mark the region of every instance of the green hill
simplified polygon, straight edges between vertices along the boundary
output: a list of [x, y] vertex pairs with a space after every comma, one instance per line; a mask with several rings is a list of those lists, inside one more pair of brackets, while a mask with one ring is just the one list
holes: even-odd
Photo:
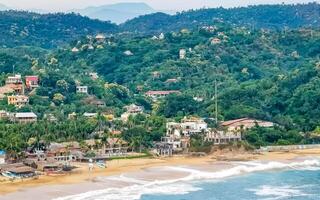
[[89, 34], [93, 35], [97, 33], [112, 33], [117, 30], [117, 26], [108, 22], [104, 22], [73, 14], [64, 14], [60, 13], [54, 14], [44, 14], [44, 15], [20, 11], [2, 11], [0, 14], [0, 33], [1, 31], [0, 45], [5, 47], [26, 46], [34, 46], [46, 48], [52, 48], [64, 45], [82, 36], [85, 36]]
[[122, 30], [144, 33], [153, 33], [166, 32], [174, 30], [176, 31], [183, 28], [192, 28], [199, 27], [221, 21], [227, 22], [236, 26], [244, 26], [252, 28], [283, 29], [286, 27], [290, 28], [309, 27], [320, 27], [320, 4], [316, 3], [311, 3], [307, 4], [287, 5], [261, 5], [228, 9], [222, 8], [205, 9], [185, 11], [172, 16], [162, 13], [158, 13], [142, 16], [127, 22], [121, 25]]

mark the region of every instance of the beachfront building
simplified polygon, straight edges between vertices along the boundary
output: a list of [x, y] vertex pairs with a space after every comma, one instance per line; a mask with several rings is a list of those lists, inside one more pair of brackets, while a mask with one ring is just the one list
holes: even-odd
[[167, 132], [166, 134], [167, 136], [176, 138], [189, 137], [192, 135], [202, 133], [204, 133], [208, 131], [208, 127], [206, 121], [205, 123], [203, 119], [193, 117], [189, 118], [186, 118], [186, 117], [180, 121], [182, 122], [180, 123], [172, 122], [168, 122], [166, 125]]
[[88, 86], [78, 86], [77, 85], [76, 90], [77, 93], [88, 94]]
[[13, 164], [8, 164], [0, 166], [0, 169], [3, 175], [7, 176], [5, 177], [16, 178], [28, 178], [32, 177], [36, 175], [34, 169], [25, 165], [22, 163], [17, 163]]
[[23, 112], [19, 113], [15, 113], [11, 115], [11, 121], [19, 123], [32, 123], [37, 121], [37, 115], [35, 113], [31, 112]]
[[232, 132], [239, 132], [250, 129], [256, 126], [265, 127], [273, 127], [274, 125], [274, 123], [272, 122], [259, 120], [255, 119], [245, 118], [240, 118], [242, 119], [237, 119], [233, 120], [225, 121], [221, 124], [227, 131]]
[[216, 130], [215, 130], [211, 130], [207, 132], [206, 131], [205, 141], [212, 142], [214, 145], [227, 144], [231, 142], [237, 142], [242, 140], [240, 132], [220, 131]]
[[103, 145], [102, 151], [105, 156], [109, 157], [113, 157], [126, 156], [128, 152], [128, 143], [120, 138], [108, 138], [107, 141], [107, 143]]
[[29, 102], [29, 97], [22, 95], [11, 95], [13, 96], [9, 96], [7, 97], [8, 103], [8, 105], [13, 105], [20, 108], [27, 105]]
[[145, 93], [146, 96], [151, 98], [155, 100], [157, 100], [157, 99], [165, 97], [171, 94], [179, 94], [180, 92], [176, 90], [170, 90], [168, 91], [149, 91]]
[[26, 83], [24, 84], [26, 84], [26, 88], [31, 90], [38, 87], [39, 85], [39, 77], [37, 76], [26, 76], [25, 79], [26, 79]]

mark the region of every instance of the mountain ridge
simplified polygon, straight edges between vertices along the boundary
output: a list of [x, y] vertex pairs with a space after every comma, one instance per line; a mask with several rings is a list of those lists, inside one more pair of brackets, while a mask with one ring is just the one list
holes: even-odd
[[121, 3], [106, 5], [98, 6], [94, 6], [88, 7], [83, 9], [71, 10], [73, 12], [78, 13], [84, 16], [87, 16], [94, 19], [97, 19], [105, 21], [111, 21], [119, 24], [131, 19], [139, 16], [156, 12], [152, 7], [145, 3], [141, 3], [137, 2], [139, 3]]

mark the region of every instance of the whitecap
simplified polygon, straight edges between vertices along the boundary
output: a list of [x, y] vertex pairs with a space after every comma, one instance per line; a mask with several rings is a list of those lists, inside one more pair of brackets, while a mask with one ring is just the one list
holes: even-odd
[[[119, 188], [109, 188], [101, 190], [93, 191], [81, 194], [58, 198], [54, 200], [121, 200], [126, 199], [135, 200], [139, 200], [142, 195], [155, 194], [163, 195], [182, 194], [197, 191], [202, 189], [194, 186], [191, 181], [202, 180], [223, 180], [224, 178], [239, 175], [245, 173], [249, 173], [269, 170], [298, 168], [307, 170], [310, 169], [314, 169], [320, 166], [319, 160], [306, 160], [302, 162], [283, 163], [279, 162], [257, 163], [259, 162], [243, 163], [231, 168], [215, 172], [207, 172], [185, 167], [165, 167], [173, 172], [175, 171], [186, 172], [189, 174], [182, 178], [177, 179], [161, 180], [147, 181], [131, 178], [123, 175], [106, 178], [106, 179], [121, 181], [130, 183], [132, 185]], [[272, 196], [271, 192], [275, 192], [273, 196], [277, 195], [280, 197], [287, 195], [304, 195], [296, 188], [279, 188], [276, 190], [271, 191], [270, 187], [267, 186], [256, 191], [257, 195], [268, 195]]]
[[270, 200], [283, 199], [287, 199], [290, 197], [295, 197], [310, 196], [310, 194], [303, 193], [300, 189], [302, 189], [300, 187], [288, 186], [290, 185], [284, 186], [279, 186], [263, 185], [256, 189], [248, 189], [248, 191], [251, 191], [255, 193], [255, 195], [262, 197], [265, 197], [264, 200]]

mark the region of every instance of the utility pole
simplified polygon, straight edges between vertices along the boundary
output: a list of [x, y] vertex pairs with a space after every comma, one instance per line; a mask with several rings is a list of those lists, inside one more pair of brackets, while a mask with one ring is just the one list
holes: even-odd
[[216, 124], [218, 124], [218, 104], [217, 89], [217, 81], [215, 78], [215, 116]]

